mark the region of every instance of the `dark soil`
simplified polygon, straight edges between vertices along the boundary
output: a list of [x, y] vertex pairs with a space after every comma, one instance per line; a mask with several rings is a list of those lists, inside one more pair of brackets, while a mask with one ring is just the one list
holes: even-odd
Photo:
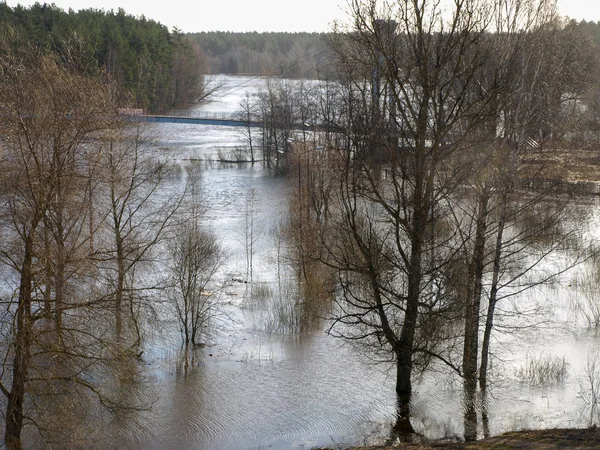
[[[600, 449], [600, 428], [593, 428], [589, 429], [561, 429], [516, 431], [470, 443], [444, 443], [440, 442], [426, 443], [401, 443], [389, 446], [378, 446], [352, 447], [348, 450], [425, 450], [441, 449], [462, 450], [495, 450], [528, 449], [551, 450], [562, 449], [595, 450]], [[323, 450], [335, 450], [333, 449], [319, 449]]]

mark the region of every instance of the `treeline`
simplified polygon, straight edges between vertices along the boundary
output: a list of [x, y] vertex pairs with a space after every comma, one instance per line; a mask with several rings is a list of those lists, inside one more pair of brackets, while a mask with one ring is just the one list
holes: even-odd
[[202, 76], [205, 66], [205, 60], [200, 48], [192, 43], [177, 29], [170, 33], [166, 26], [144, 17], [133, 17], [120, 8], [117, 12], [92, 9], [66, 12], [54, 5], [36, 3], [27, 9], [19, 5], [13, 8], [4, 3], [0, 3], [0, 28], [12, 28], [23, 38], [31, 41], [35, 47], [46, 53], [55, 53], [64, 61], [77, 61], [78, 70], [86, 72], [101, 69], [113, 78], [130, 96], [128, 106], [135, 106], [155, 111], [162, 110], [195, 101], [202, 96]]
[[291, 78], [329, 78], [333, 72], [333, 68], [330, 63], [332, 54], [328, 43], [329, 35], [320, 33], [261, 33], [253, 32], [243, 33], [221, 32], [202, 32], [188, 35], [190, 40], [199, 45], [207, 56], [211, 73], [266, 75], [273, 75]]

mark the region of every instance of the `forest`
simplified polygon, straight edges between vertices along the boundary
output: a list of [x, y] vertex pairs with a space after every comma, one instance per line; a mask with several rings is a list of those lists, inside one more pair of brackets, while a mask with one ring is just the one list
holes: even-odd
[[331, 35], [315, 33], [263, 33], [201, 32], [186, 35], [201, 47], [207, 57], [211, 73], [266, 75], [290, 78], [320, 79], [331, 78], [334, 72], [331, 62], [332, 54], [327, 42]]
[[0, 28], [11, 27], [44, 52], [57, 54], [64, 59], [76, 57], [81, 71], [102, 71], [118, 82], [127, 94], [127, 98], [123, 98], [123, 107], [133, 106], [155, 112], [196, 102], [203, 96], [203, 75], [206, 71], [206, 62], [202, 51], [194, 45], [178, 30], [169, 31], [167, 27], [155, 21], [129, 15], [122, 9], [111, 11], [92, 9], [66, 12], [52, 4], [36, 4], [28, 8], [19, 5], [13, 8], [2, 2], [0, 6]]

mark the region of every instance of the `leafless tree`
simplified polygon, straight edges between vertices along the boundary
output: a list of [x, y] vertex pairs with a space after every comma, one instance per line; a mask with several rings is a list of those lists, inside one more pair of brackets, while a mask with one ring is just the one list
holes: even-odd
[[106, 299], [115, 306], [115, 334], [119, 340], [124, 329], [123, 316], [127, 317], [127, 323], [133, 327], [136, 345], [140, 343], [141, 336], [137, 318], [144, 295], [159, 287], [155, 282], [143, 282], [142, 272], [153, 260], [153, 252], [181, 205], [187, 188], [174, 185], [171, 190], [162, 189], [169, 181], [170, 167], [165, 163], [149, 156], [144, 150], [144, 144], [152, 138], [141, 124], [134, 123], [104, 133], [97, 139], [102, 151], [97, 166], [97, 185], [94, 200], [102, 227], [98, 234], [103, 238], [95, 247], [93, 257], [100, 265]]
[[[477, 433], [475, 398], [477, 379], [485, 398], [491, 337], [496, 306], [500, 299], [531, 289], [560, 275], [565, 267], [533, 277], [531, 272], [573, 236], [577, 230], [565, 226], [569, 212], [566, 201], [550, 200], [548, 189], [539, 189], [524, 195], [524, 189], [529, 179], [548, 178], [543, 169], [532, 167], [528, 162], [528, 154], [544, 146], [547, 152], [552, 152], [551, 146], [565, 145], [566, 130], [574, 119], [573, 109], [563, 106], [585, 89], [589, 77], [586, 63], [572, 64], [570, 47], [574, 38], [557, 19], [552, 4], [530, 2], [521, 6], [506, 1], [496, 18], [499, 32], [491, 36], [498, 54], [506, 63], [493, 68], [487, 78], [498, 79], [500, 71], [507, 72], [505, 87], [492, 102], [497, 118], [480, 132], [489, 136], [482, 139], [475, 155], [457, 159], [456, 164], [470, 166], [473, 174], [464, 182], [466, 197], [458, 197], [460, 213], [456, 225], [463, 242], [465, 274], [461, 281], [463, 288], [459, 295], [465, 303], [465, 333], [461, 368], [465, 383], [465, 438], [475, 440]], [[480, 349], [481, 311], [484, 300], [488, 300]], [[585, 256], [585, 252], [572, 259], [571, 264], [578, 264]], [[526, 228], [519, 227], [520, 223], [528, 223]], [[531, 30], [527, 33], [522, 32], [524, 27]]]
[[[6, 397], [5, 443], [9, 449], [23, 448], [22, 433], [27, 420], [34, 424], [43, 436], [47, 436], [49, 416], [42, 414], [38, 408], [53, 408], [70, 394], [72, 400], [62, 405], [83, 405], [90, 400], [112, 411], [138, 407], [119, 393], [119, 385], [127, 384], [136, 373], [135, 359], [109, 339], [110, 322], [108, 318], [104, 293], [100, 289], [94, 239], [106, 214], [97, 214], [93, 205], [98, 187], [99, 164], [102, 146], [100, 135], [113, 133], [124, 124], [116, 117], [115, 88], [102, 74], [83, 71], [58, 58], [44, 55], [9, 29], [0, 37], [0, 103], [4, 112], [0, 119], [2, 158], [2, 170], [0, 200], [4, 206], [0, 224], [5, 245], [0, 255], [0, 260], [12, 293], [4, 298], [3, 335], [7, 338], [2, 344], [3, 362], [0, 374], [0, 390]], [[77, 408], [60, 408], [74, 413]]]
[[389, 9], [373, 1], [352, 3], [354, 29], [340, 35], [335, 44], [348, 84], [347, 93], [352, 152], [346, 159], [339, 190], [339, 227], [347, 237], [338, 237], [344, 244], [330, 250], [329, 254], [338, 254], [336, 265], [344, 276], [340, 279], [344, 299], [337, 321], [345, 326], [338, 333], [350, 338], [373, 340], [388, 348], [395, 359], [397, 371], [396, 392], [398, 403], [397, 431], [411, 431], [410, 417], [413, 365], [417, 354], [428, 356], [437, 349], [430, 347], [436, 341], [425, 333], [437, 321], [454, 315], [454, 306], [445, 291], [441, 274], [457, 249], [450, 247], [450, 232], [443, 219], [448, 197], [463, 175], [458, 171], [449, 176], [439, 175], [456, 152], [469, 150], [472, 146], [467, 137], [489, 117], [489, 92], [485, 93], [479, 83], [490, 51], [486, 36], [490, 18], [476, 2], [457, 1], [449, 19], [444, 18], [437, 2], [396, 3]]
[[[466, 390], [476, 389], [477, 381], [481, 298], [484, 272], [490, 260], [488, 242], [491, 233], [503, 227], [502, 207], [496, 207], [497, 189], [490, 183], [495, 176], [489, 160], [499, 161], [508, 145], [520, 142], [508, 137], [508, 101], [523, 77], [514, 77], [515, 63], [529, 56], [520, 47], [535, 31], [541, 33], [553, 14], [547, 1], [528, 2], [518, 7], [517, 3], [458, 0], [443, 12], [438, 1], [380, 3], [374, 0], [351, 2], [353, 27], [348, 31], [339, 30], [333, 42], [340, 64], [341, 106], [345, 116], [341, 121], [347, 147], [340, 152], [337, 187], [329, 203], [329, 218], [321, 227], [321, 246], [316, 256], [339, 273], [338, 309], [331, 332], [385, 351], [381, 357], [396, 361], [396, 393], [398, 401], [397, 431], [412, 431], [410, 419], [413, 368], [427, 368], [433, 357], [444, 362], [465, 378]], [[534, 129], [550, 119], [529, 103], [519, 112], [536, 118], [527, 122]], [[469, 184], [474, 187], [463, 212], [457, 215], [456, 204]], [[533, 99], [544, 97], [525, 87], [521, 92]], [[498, 214], [501, 227], [491, 223], [492, 211]], [[507, 112], [499, 119], [499, 109]], [[565, 88], [551, 86], [559, 92]]]
[[196, 345], [200, 343], [198, 339], [216, 313], [218, 305], [218, 292], [209, 289], [209, 284], [214, 281], [214, 276], [222, 265], [221, 252], [216, 238], [208, 232], [200, 230], [198, 222], [190, 221], [184, 225], [169, 247], [170, 257], [172, 268], [173, 287], [170, 294], [170, 300], [175, 309], [185, 345]]
[[266, 166], [281, 170], [284, 169], [285, 154], [289, 151], [290, 144], [292, 140], [293, 128], [299, 121], [295, 102], [293, 82], [267, 78], [266, 86], [257, 93], [256, 101], [258, 116], [263, 123], [261, 131], [261, 143], [263, 155], [263, 161]]
[[250, 162], [254, 163], [256, 160], [256, 140], [255, 133], [253, 129], [252, 122], [258, 120], [257, 107], [253, 98], [249, 93], [246, 93], [244, 99], [240, 102], [239, 109], [235, 114], [238, 119], [242, 120], [245, 124], [242, 128], [242, 133], [244, 144], [250, 154]]
[[[223, 257], [220, 245], [215, 235], [209, 231], [201, 229], [201, 217], [200, 196], [197, 190], [197, 180], [193, 179], [190, 183], [191, 187], [189, 214], [182, 214], [179, 225], [175, 227], [174, 234], [170, 239], [167, 245], [169, 255], [168, 262], [170, 275], [169, 288], [169, 299], [179, 323], [186, 348], [190, 345], [194, 346], [200, 343], [198, 339], [218, 313], [218, 304], [219, 290], [215, 283], [215, 277], [223, 264]], [[194, 171], [188, 170], [188, 177], [195, 177]]]

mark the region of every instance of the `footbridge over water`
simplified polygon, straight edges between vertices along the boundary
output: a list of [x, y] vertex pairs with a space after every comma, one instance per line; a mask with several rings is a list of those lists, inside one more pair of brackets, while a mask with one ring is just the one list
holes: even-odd
[[250, 118], [250, 120], [243, 120], [237, 115], [231, 113], [213, 112], [181, 111], [174, 111], [163, 115], [151, 115], [147, 114], [132, 116], [134, 118], [147, 122], [172, 123], [177, 123], [201, 125], [223, 126], [234, 127], [249, 127], [262, 128], [264, 123], [254, 118]]
[[[265, 127], [265, 122], [258, 117], [242, 118], [237, 114], [222, 112], [175, 111], [162, 115], [136, 114], [124, 114], [135, 120], [158, 123], [175, 123], [214, 126], [240, 127], [261, 128]], [[288, 124], [282, 123], [271, 123], [267, 126], [273, 126], [277, 128], [283, 128], [306, 131], [339, 131], [339, 127], [334, 125], [303, 123]]]

